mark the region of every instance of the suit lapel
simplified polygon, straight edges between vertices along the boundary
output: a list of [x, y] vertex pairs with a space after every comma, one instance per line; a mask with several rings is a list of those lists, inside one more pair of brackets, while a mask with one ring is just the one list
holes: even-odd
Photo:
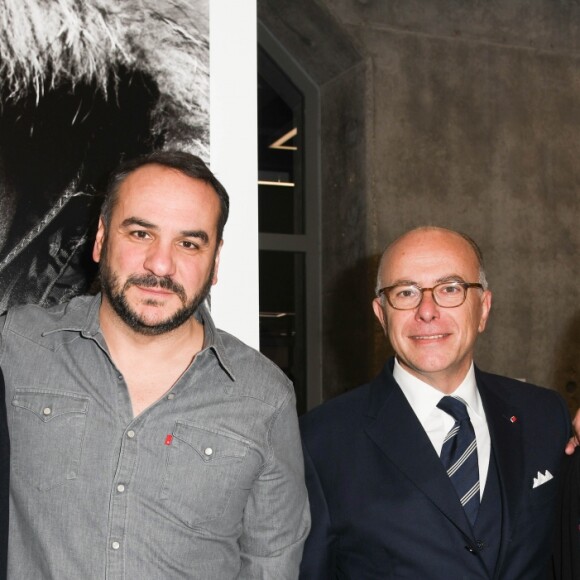
[[513, 525], [516, 520], [516, 516], [520, 508], [522, 496], [522, 482], [524, 478], [523, 451], [524, 453], [521, 425], [517, 418], [517, 410], [508, 402], [498, 396], [491, 385], [489, 377], [476, 369], [476, 378], [479, 391], [482, 399], [491, 440], [491, 444], [496, 461], [502, 498], [502, 538], [496, 570], [499, 570], [507, 548], [508, 540], [513, 534]]
[[386, 368], [372, 383], [369, 410], [368, 414], [370, 421], [366, 429], [367, 434], [392, 463], [397, 468], [418, 488], [422, 491], [439, 510], [468, 538], [473, 538], [471, 528], [453, 487], [429, 439], [401, 390]]

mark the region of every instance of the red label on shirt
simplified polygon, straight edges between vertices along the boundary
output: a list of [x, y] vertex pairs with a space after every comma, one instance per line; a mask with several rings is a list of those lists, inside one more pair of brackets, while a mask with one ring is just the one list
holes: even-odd
[[168, 434], [165, 439], [165, 445], [169, 446], [172, 443], [173, 437], [171, 434]]

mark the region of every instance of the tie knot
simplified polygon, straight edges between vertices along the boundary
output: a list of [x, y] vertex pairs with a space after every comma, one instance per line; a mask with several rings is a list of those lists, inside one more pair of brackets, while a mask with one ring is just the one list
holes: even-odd
[[454, 397], [446, 396], [441, 399], [437, 405], [437, 407], [444, 411], [453, 417], [456, 421], [461, 422], [465, 420], [469, 419], [466, 405], [461, 399]]

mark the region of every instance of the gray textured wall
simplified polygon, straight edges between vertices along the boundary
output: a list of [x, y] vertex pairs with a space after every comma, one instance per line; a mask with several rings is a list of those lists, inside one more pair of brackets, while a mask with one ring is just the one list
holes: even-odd
[[[287, 6], [289, 13], [276, 16], [280, 27], [294, 18], [283, 41], [309, 71], [314, 61], [324, 71], [330, 55], [319, 48], [333, 41], [351, 45], [350, 62], [334, 67], [322, 82], [323, 112], [341, 121], [334, 131], [328, 119], [322, 130], [328, 149], [323, 160], [323, 279], [328, 308], [325, 314], [325, 392], [329, 397], [348, 386], [347, 379], [364, 379], [377, 369], [387, 352], [375, 326], [368, 323], [370, 270], [385, 244], [412, 226], [428, 223], [460, 229], [475, 237], [483, 249], [494, 298], [491, 322], [480, 341], [476, 358], [481, 368], [555, 388], [565, 394], [572, 408], [580, 405], [580, 376], [580, 271], [580, 3], [550, 0], [487, 2], [472, 0], [308, 0], [309, 12], [301, 11], [302, 0], [259, 1], [259, 15], [268, 3]], [[340, 291], [338, 282], [357, 276], [360, 289], [348, 304], [334, 294]], [[348, 323], [348, 332], [331, 339], [341, 321]], [[360, 361], [347, 365], [349, 334], [353, 357]], [[304, 30], [311, 32], [312, 42], [304, 44]], [[320, 17], [328, 22], [319, 29], [315, 24]], [[358, 329], [355, 314], [362, 318]]]

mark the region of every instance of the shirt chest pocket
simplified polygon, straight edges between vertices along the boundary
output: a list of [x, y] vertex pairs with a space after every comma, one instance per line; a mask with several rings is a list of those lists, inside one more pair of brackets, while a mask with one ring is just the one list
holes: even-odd
[[190, 526], [221, 517], [224, 513], [233, 494], [237, 489], [243, 465], [250, 446], [243, 441], [184, 422], [176, 422], [171, 443], [166, 448], [166, 463], [161, 492], [161, 499], [175, 516], [185, 524]]
[[65, 393], [48, 390], [17, 388], [13, 397], [12, 406], [11, 446], [13, 474], [19, 481], [19, 485], [31, 485], [43, 491], [77, 478], [80, 468], [86, 420], [89, 402], [88, 397], [71, 393]]

